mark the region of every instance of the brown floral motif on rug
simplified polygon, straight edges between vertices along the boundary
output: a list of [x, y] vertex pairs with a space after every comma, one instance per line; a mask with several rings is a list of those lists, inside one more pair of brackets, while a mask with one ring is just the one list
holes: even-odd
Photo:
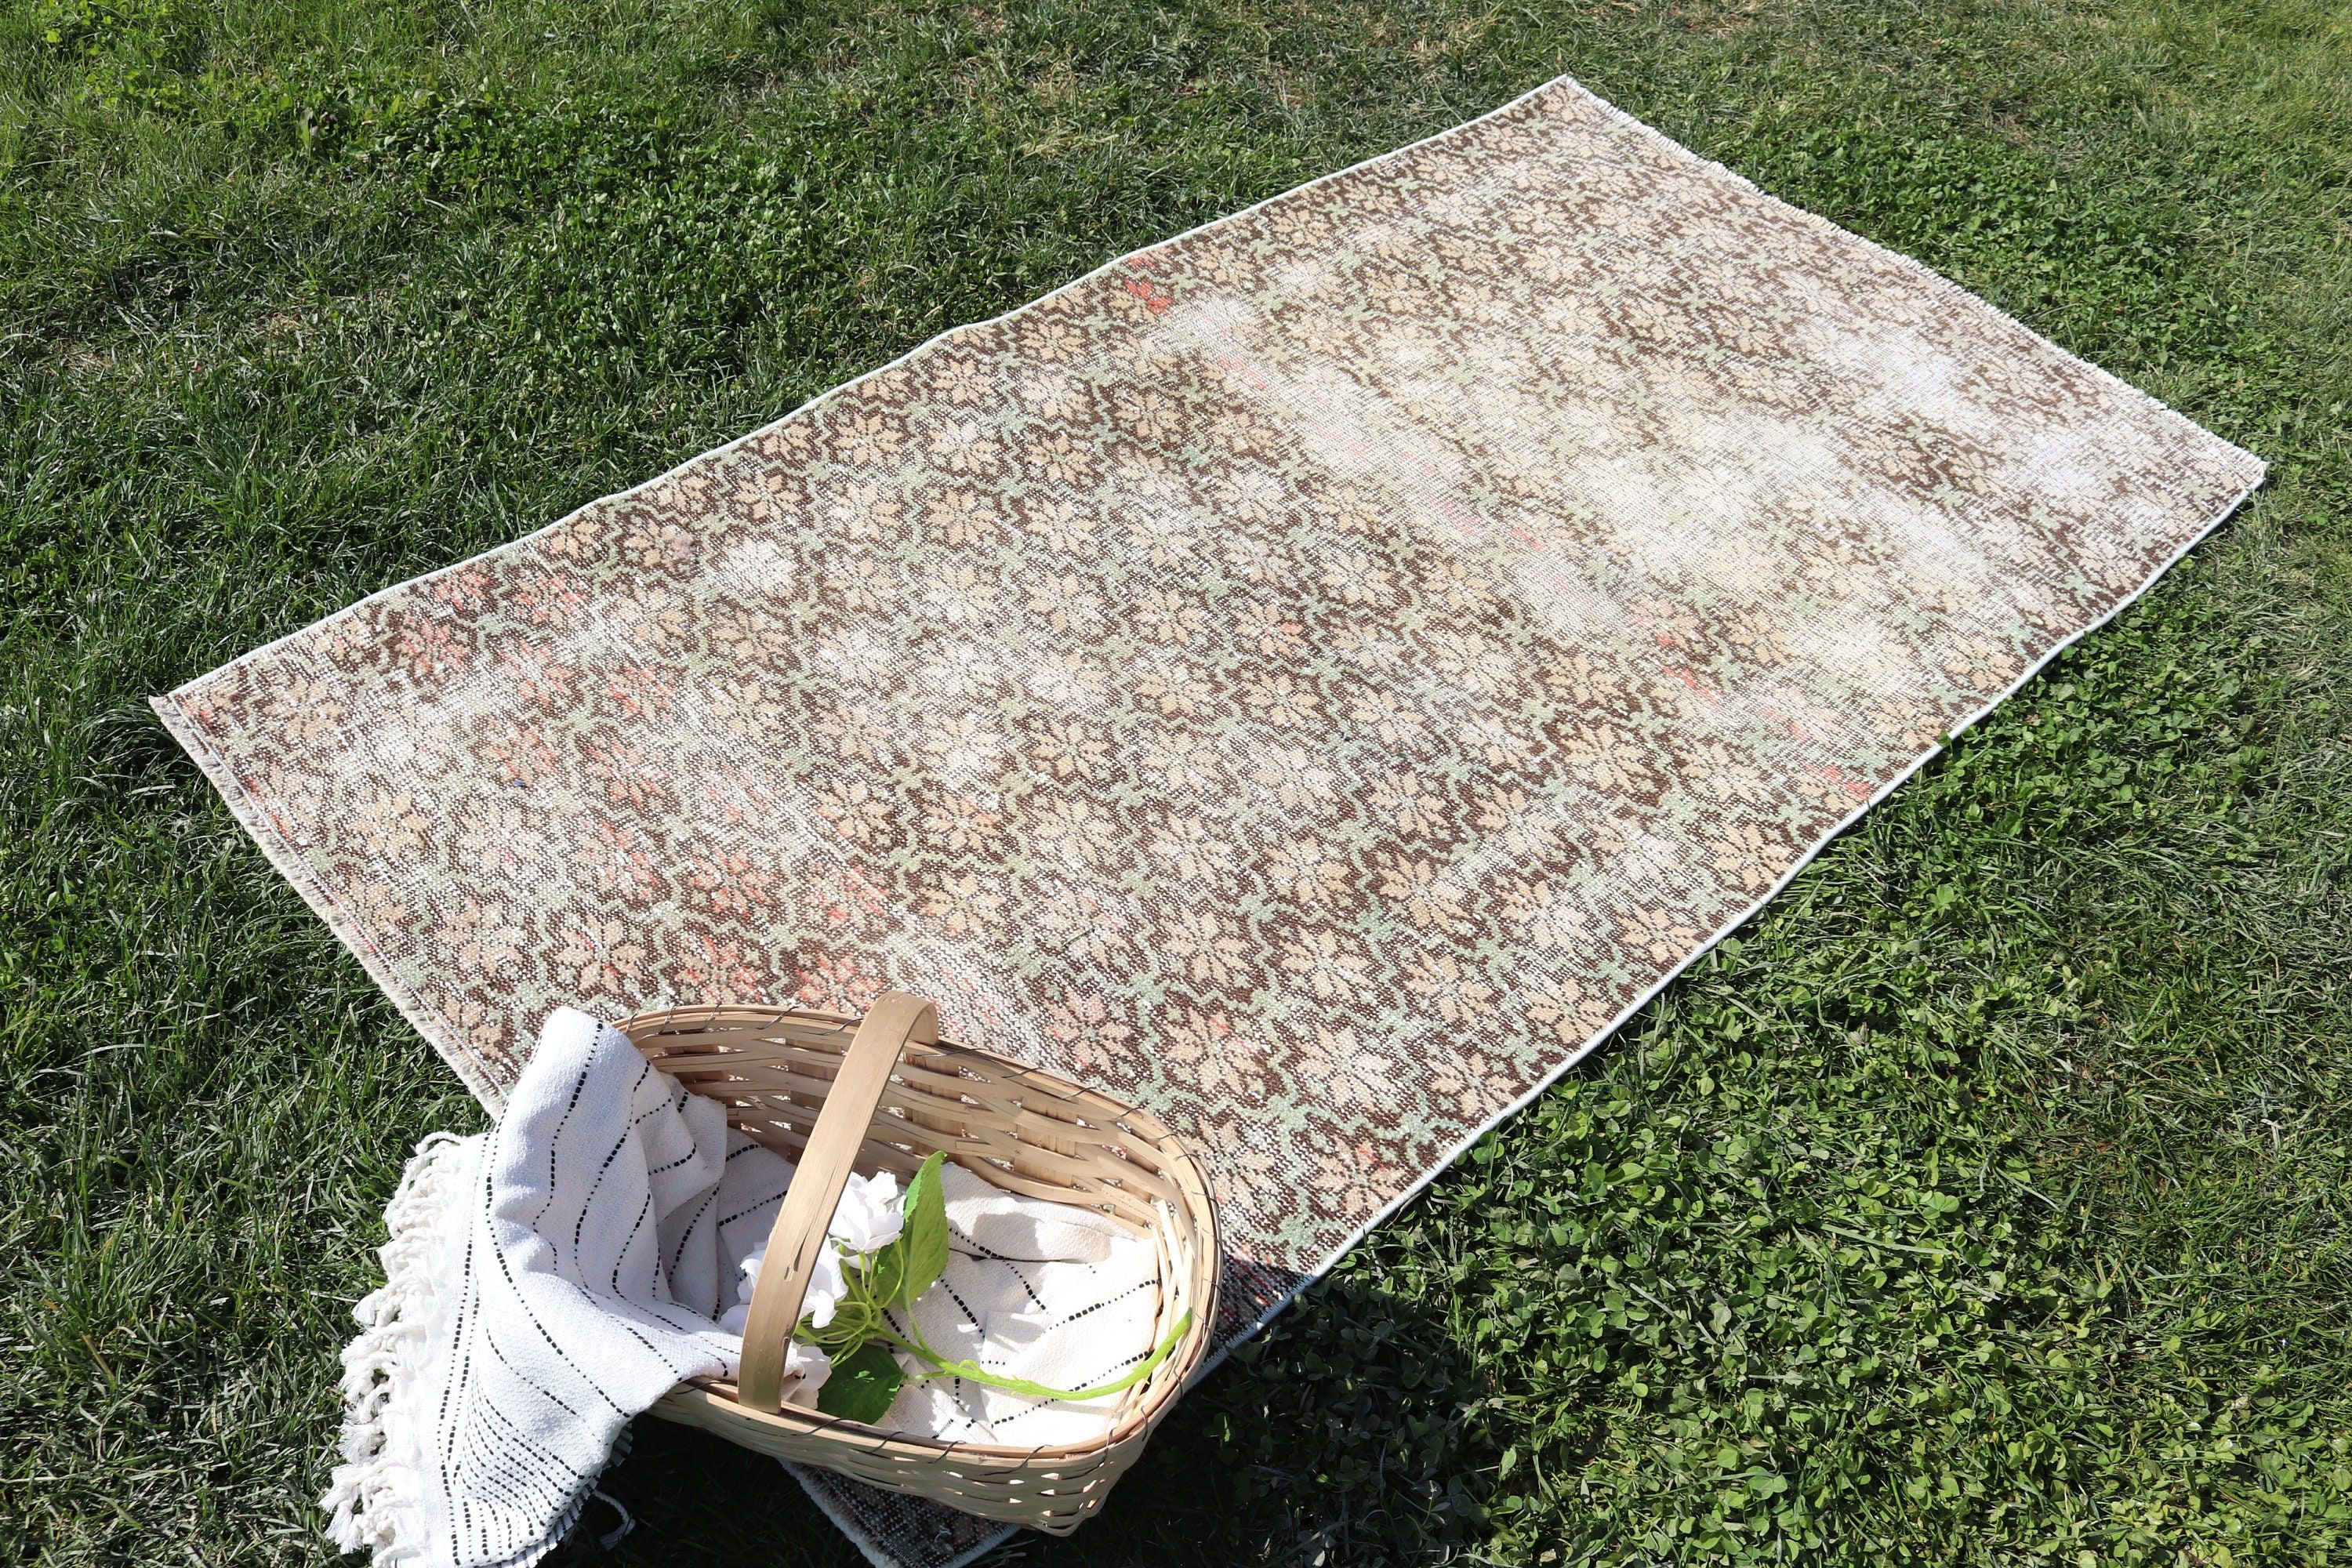
[[[1129, 258], [1001, 320], [959, 330], [746, 438], [489, 554], [397, 587], [191, 683], [159, 706], [257, 838], [478, 1094], [494, 1102], [546, 1011], [750, 998], [856, 1010], [885, 984], [939, 997], [957, 1035], [1154, 1107], [1210, 1151], [1230, 1226], [1234, 1332], [1253, 1323], [1477, 1131], [1560, 1070], [1949, 734], [2146, 585], [2260, 480], [2261, 463], [1907, 261], [1761, 195], [1562, 80], [1466, 126]], [[901, 1560], [943, 1561], [911, 1513], [888, 1524]]]

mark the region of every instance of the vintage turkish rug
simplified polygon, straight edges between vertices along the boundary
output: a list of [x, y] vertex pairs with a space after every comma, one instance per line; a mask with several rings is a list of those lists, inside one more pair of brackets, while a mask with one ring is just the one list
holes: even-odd
[[[1248, 1331], [1475, 1137], [1562, 1071], [1949, 736], [2138, 593], [2259, 483], [2263, 464], [1907, 260], [1768, 197], [1562, 79], [1473, 122], [1129, 257], [994, 321], [958, 329], [753, 434], [483, 556], [397, 586], [194, 681], [157, 705], [249, 831], [478, 1096], [495, 1105], [546, 1013], [756, 997], [855, 1010], [886, 984], [937, 997], [957, 1035], [1150, 1105], [1210, 1152], [1229, 1222], [1227, 1334]], [[820, 1501], [882, 1562], [934, 1568], [990, 1541], [994, 1529], [812, 1476]]]

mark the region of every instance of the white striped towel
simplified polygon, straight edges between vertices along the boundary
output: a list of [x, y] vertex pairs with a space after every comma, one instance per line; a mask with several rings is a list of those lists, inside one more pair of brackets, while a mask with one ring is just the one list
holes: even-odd
[[[747, 1300], [792, 1165], [725, 1125], [722, 1109], [650, 1068], [619, 1032], [566, 1008], [551, 1015], [495, 1130], [466, 1139], [437, 1133], [420, 1145], [386, 1211], [385, 1284], [354, 1310], [362, 1331], [344, 1352], [342, 1457], [324, 1502], [339, 1548], [372, 1551], [378, 1568], [528, 1568], [553, 1548], [575, 1521], [629, 1421], [681, 1380], [735, 1372], [741, 1341], [720, 1323]], [[945, 1276], [916, 1310], [926, 1338], [941, 1354], [1059, 1388], [1114, 1379], [1152, 1349], [1157, 1249], [1083, 1209], [1013, 1196], [951, 1164], [946, 1170], [952, 1250]], [[1084, 1405], [1025, 1400], [951, 1379], [910, 1380], [885, 1424], [921, 1435], [1027, 1445], [1089, 1442], [1106, 1434], [1116, 1398]], [[787, 1397], [807, 1405], [823, 1380], [824, 1360], [795, 1348]]]

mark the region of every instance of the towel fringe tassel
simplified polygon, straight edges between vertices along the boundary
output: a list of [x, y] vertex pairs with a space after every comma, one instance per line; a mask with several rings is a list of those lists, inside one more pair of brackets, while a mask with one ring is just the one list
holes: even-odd
[[341, 1550], [372, 1552], [377, 1568], [422, 1560], [431, 1550], [420, 1479], [391, 1447], [385, 1418], [396, 1390], [413, 1378], [428, 1344], [439, 1308], [442, 1228], [452, 1213], [468, 1141], [437, 1131], [418, 1145], [385, 1212], [390, 1238], [380, 1250], [386, 1283], [356, 1304], [352, 1314], [363, 1331], [342, 1352], [341, 1392], [346, 1402], [339, 1447], [344, 1462], [335, 1468], [321, 1506], [331, 1516], [327, 1533]]

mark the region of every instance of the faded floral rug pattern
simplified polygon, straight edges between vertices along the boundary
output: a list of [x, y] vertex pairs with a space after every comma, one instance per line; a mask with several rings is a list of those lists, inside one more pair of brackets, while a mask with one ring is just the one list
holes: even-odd
[[[1249, 1328], [1498, 1115], [1552, 1078], [1959, 726], [2144, 587], [2260, 480], [2262, 464], [1908, 262], [1760, 194], [1562, 79], [1471, 124], [1129, 258], [1002, 320], [955, 331], [761, 431], [494, 552], [393, 589], [189, 684], [158, 707], [263, 846], [483, 1100], [495, 1103], [547, 1011], [761, 998], [855, 1010], [887, 984], [938, 997], [955, 1034], [1150, 1105], [1208, 1149], [1228, 1215], [1230, 1332]], [[994, 1531], [816, 1477], [821, 1500], [886, 1561], [941, 1563]]]

